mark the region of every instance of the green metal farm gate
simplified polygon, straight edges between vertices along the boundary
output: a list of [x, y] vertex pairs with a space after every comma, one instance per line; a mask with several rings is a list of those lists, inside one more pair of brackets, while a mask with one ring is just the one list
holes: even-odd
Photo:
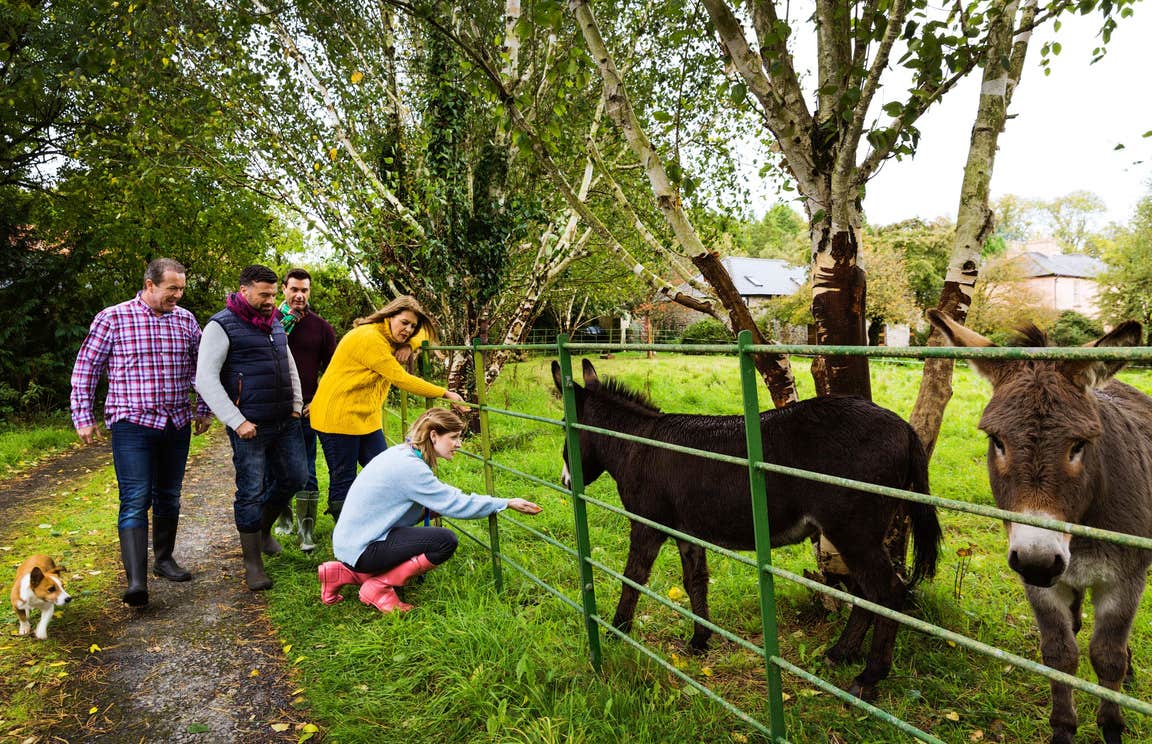
[[[585, 494], [577, 433], [582, 430], [747, 467], [752, 475], [765, 471], [851, 488], [999, 520], [1006, 520], [1151, 550], [1151, 539], [1003, 511], [993, 507], [956, 501], [764, 463], [759, 418], [758, 376], [752, 360], [755, 353], [804, 356], [853, 355], [898, 358], [1091, 359], [1136, 362], [1152, 362], [1152, 348], [943, 348], [833, 347], [802, 345], [753, 345], [749, 332], [742, 332], [736, 344], [672, 345], [573, 343], [561, 335], [555, 344], [434, 346], [430, 349], [472, 351], [476, 369], [483, 370], [483, 354], [488, 351], [511, 350], [558, 355], [563, 379], [564, 420], [557, 420], [489, 406], [482, 384], [478, 388], [481, 453], [464, 452], [483, 463], [487, 493], [495, 493], [494, 470], [499, 470], [571, 497], [576, 545], [566, 545], [511, 516], [489, 517], [487, 544], [469, 534], [491, 552], [496, 586], [500, 589], [505, 564], [582, 615], [591, 662], [598, 672], [602, 666], [601, 630], [616, 636], [775, 742], [786, 742], [781, 673], [790, 674], [890, 725], [907, 736], [926, 742], [941, 742], [937, 738], [780, 657], [773, 583], [778, 579], [794, 582], [848, 604], [860, 606], [916, 630], [1004, 663], [1044, 676], [1139, 713], [1152, 714], [1152, 704], [1056, 670], [1020, 656], [860, 598], [772, 565], [763, 478], [750, 477], [756, 546], [754, 559], [673, 530]], [[731, 457], [586, 426], [576, 422], [571, 353], [623, 350], [735, 353], [739, 359], [748, 459]], [[593, 556], [588, 523], [588, 507], [607, 510], [757, 569], [764, 644], [759, 646], [708, 621], [646, 587], [639, 586]], [[634, 638], [617, 630], [597, 610], [594, 575], [598, 573], [633, 587], [647, 597], [696, 622], [764, 659], [768, 693], [766, 722], [736, 706]], [[515, 417], [564, 428], [572, 480], [570, 489], [491, 459], [490, 415]], [[571, 555], [579, 575], [580, 599], [576, 601], [501, 552], [499, 524], [502, 520]], [[401, 396], [401, 419], [408, 419], [407, 396]]]

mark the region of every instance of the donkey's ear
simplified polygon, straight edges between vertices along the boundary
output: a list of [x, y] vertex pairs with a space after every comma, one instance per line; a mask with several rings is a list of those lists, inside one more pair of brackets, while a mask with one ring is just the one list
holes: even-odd
[[600, 384], [596, 371], [591, 361], [586, 358], [582, 360], [582, 366], [585, 386], [590, 389], [598, 388]]
[[563, 383], [561, 369], [560, 365], [558, 361], [553, 360], [551, 363], [551, 367], [552, 377], [557, 390], [563, 392]]
[[[947, 315], [935, 309], [930, 309], [927, 313], [928, 320], [935, 328], [941, 332], [950, 345], [957, 347], [972, 348], [980, 348], [995, 347], [996, 345], [988, 339], [962, 325]], [[982, 376], [990, 382], [996, 383], [1002, 363], [996, 360], [986, 359], [969, 359], [969, 364]]]
[[[1127, 363], [1123, 361], [1078, 360], [1063, 362], [1060, 366], [1060, 371], [1074, 384], [1085, 389], [1099, 386], [1111, 379]], [[1142, 343], [1143, 333], [1141, 324], [1135, 321], [1126, 321], [1109, 333], [1095, 341], [1083, 345], [1087, 347], [1127, 347], [1138, 346]]]

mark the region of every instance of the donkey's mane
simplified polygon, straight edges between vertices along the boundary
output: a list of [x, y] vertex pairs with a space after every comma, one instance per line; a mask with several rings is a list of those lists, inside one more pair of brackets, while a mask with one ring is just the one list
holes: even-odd
[[599, 391], [615, 398], [619, 398], [654, 413], [660, 413], [660, 409], [646, 394], [628, 387], [618, 380], [611, 377], [605, 377], [600, 384]]
[[1033, 324], [1028, 324], [1017, 329], [1014, 339], [1014, 345], [1022, 347], [1045, 347], [1049, 345], [1049, 341], [1046, 333]]

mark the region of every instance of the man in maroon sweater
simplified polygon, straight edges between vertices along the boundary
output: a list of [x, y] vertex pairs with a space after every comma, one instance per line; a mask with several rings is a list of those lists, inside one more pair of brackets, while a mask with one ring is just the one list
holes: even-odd
[[[336, 347], [336, 338], [332, 326], [310, 308], [309, 303], [311, 288], [311, 276], [305, 269], [295, 268], [286, 273], [282, 288], [284, 299], [276, 313], [288, 336], [288, 345], [295, 361], [302, 388], [304, 407], [301, 421], [307, 461], [308, 480], [304, 490], [296, 494], [296, 513], [295, 526], [299, 533], [301, 551], [308, 552], [314, 549], [313, 534], [319, 494], [316, 472], [317, 437], [310, 425], [310, 403], [317, 389], [319, 377], [328, 364]], [[293, 530], [293, 514], [290, 506], [279, 518], [275, 530], [277, 534], [290, 534]]]

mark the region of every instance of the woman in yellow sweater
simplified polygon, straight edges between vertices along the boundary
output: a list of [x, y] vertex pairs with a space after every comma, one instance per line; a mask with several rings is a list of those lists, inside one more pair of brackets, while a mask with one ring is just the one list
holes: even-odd
[[355, 321], [354, 328], [341, 339], [319, 385], [310, 407], [311, 423], [321, 442], [329, 471], [328, 511], [337, 520], [349, 488], [356, 477], [357, 465], [364, 466], [387, 447], [382, 428], [381, 410], [391, 385], [418, 396], [463, 401], [458, 394], [407, 373], [398, 357], [406, 361], [412, 350], [408, 343], [422, 330], [432, 342], [436, 340], [436, 326], [415, 299], [409, 296], [400, 296], [373, 314]]

